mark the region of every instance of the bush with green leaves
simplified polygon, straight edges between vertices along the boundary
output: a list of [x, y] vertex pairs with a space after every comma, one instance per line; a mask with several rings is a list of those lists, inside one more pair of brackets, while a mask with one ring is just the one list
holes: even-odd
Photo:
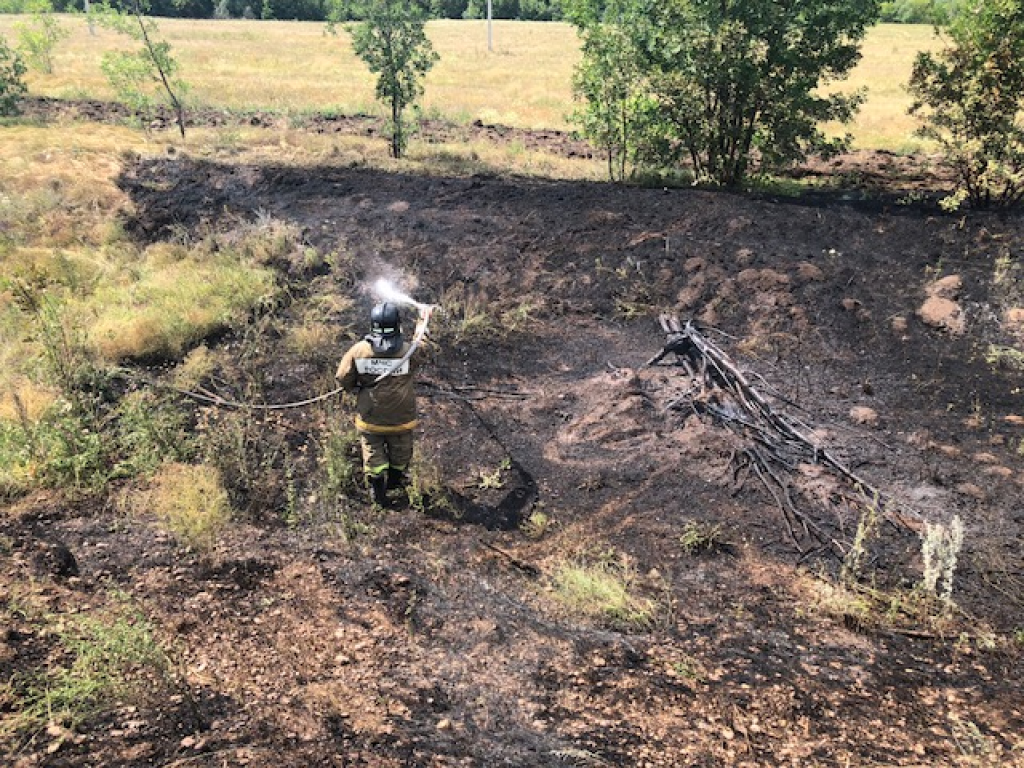
[[171, 660], [157, 639], [153, 625], [140, 613], [128, 605], [106, 614], [46, 616], [34, 621], [41, 625], [39, 635], [55, 642], [60, 653], [53, 656], [49, 663], [13, 675], [7, 683], [7, 700], [0, 716], [0, 746], [16, 748], [36, 737], [48, 727], [74, 729], [90, 718], [128, 704], [138, 705], [184, 690], [174, 672]]
[[183, 100], [188, 84], [176, 77], [179, 65], [172, 55], [170, 43], [159, 39], [159, 29], [152, 19], [145, 16], [148, 11], [148, 0], [129, 0], [126, 11], [122, 11], [108, 3], [93, 6], [89, 16], [102, 26], [137, 41], [141, 47], [132, 51], [109, 51], [103, 54], [101, 68], [119, 98], [132, 109], [144, 115], [154, 109], [163, 96], [174, 111], [181, 136], [185, 138], [185, 110]]
[[166, 461], [178, 462], [187, 461], [196, 453], [197, 447], [191, 434], [189, 420], [179, 398], [151, 388], [143, 388], [128, 393], [121, 398], [113, 412], [112, 426], [118, 454], [114, 469], [114, 475], [128, 477], [152, 474]]
[[349, 27], [355, 53], [378, 78], [375, 89], [377, 98], [390, 106], [389, 130], [391, 155], [396, 158], [401, 157], [407, 145], [410, 126], [406, 121], [405, 112], [423, 92], [422, 79], [439, 58], [426, 35], [425, 26], [428, 16], [428, 8], [418, 3], [404, 0], [367, 0], [361, 7], [361, 21]]
[[18, 34], [19, 46], [29, 66], [46, 74], [53, 73], [53, 52], [58, 43], [70, 34], [53, 13], [53, 7], [50, 0], [32, 0], [26, 6], [26, 12], [30, 13], [30, 18], [15, 25]]
[[38, 487], [59, 488], [74, 492], [98, 492], [112, 479], [152, 474], [165, 460], [185, 460], [195, 453], [194, 443], [187, 430], [187, 415], [178, 404], [151, 391], [141, 390], [127, 395], [115, 403], [94, 402], [94, 408], [83, 408], [82, 392], [74, 400], [63, 395], [37, 419], [33, 420], [24, 415], [17, 421], [0, 420], [0, 497], [15, 497]]
[[810, 152], [831, 153], [847, 147], [850, 137], [828, 138], [820, 126], [827, 121], [849, 122], [863, 99], [863, 93], [826, 93], [824, 87], [846, 76], [860, 59], [860, 42], [878, 14], [877, 0], [808, 0], [797, 5], [766, 0], [726, 3], [710, 0], [565, 0], [565, 14], [582, 36], [583, 58], [576, 73], [577, 91], [585, 101], [584, 131], [614, 157], [624, 157], [637, 166], [670, 170], [688, 162], [698, 180], [739, 187], [754, 170], [766, 173], [805, 158]]
[[195, 450], [187, 429], [187, 414], [179, 403], [148, 389], [122, 393], [123, 381], [116, 371], [106, 367], [91, 354], [78, 317], [62, 300], [49, 294], [46, 288], [13, 279], [7, 285], [24, 318], [26, 341], [39, 347], [39, 358], [31, 374], [40, 384], [58, 393], [54, 402], [39, 418], [31, 418], [17, 395], [13, 395], [18, 417], [15, 421], [0, 420], [0, 495], [12, 497], [38, 487], [61, 488], [77, 492], [98, 492], [113, 478], [150, 474], [164, 461], [188, 459]]
[[8, 45], [6, 39], [0, 34], [0, 117], [18, 114], [19, 110], [19, 102], [27, 92], [27, 87], [22, 76], [26, 73], [26, 66], [20, 54]]
[[646, 103], [650, 97], [645, 88], [646, 83], [633, 41], [621, 25], [613, 23], [599, 23], [595, 21], [583, 37], [582, 48], [584, 64], [575, 71], [573, 81], [573, 95], [587, 106], [572, 113], [572, 118], [582, 129], [584, 134], [605, 154], [609, 177], [612, 181], [624, 181], [631, 165], [635, 164], [640, 135], [643, 129], [642, 118], [646, 111]]
[[881, 3], [880, 21], [887, 23], [925, 24], [930, 23], [942, 23], [947, 20], [951, 11], [958, 0], [888, 0]]
[[944, 30], [950, 42], [942, 51], [918, 53], [908, 85], [914, 98], [910, 113], [920, 115], [925, 122], [918, 132], [924, 137], [935, 140], [956, 175], [957, 189], [943, 201], [944, 208], [955, 209], [967, 200], [975, 207], [1008, 207], [1018, 204], [1024, 195], [1024, 6], [1020, 0], [964, 0]]

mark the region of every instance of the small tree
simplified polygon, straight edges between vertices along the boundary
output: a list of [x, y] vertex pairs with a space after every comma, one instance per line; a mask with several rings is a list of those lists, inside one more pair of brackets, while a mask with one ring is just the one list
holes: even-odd
[[[878, 12], [877, 0], [803, 0], [799, 3], [781, 3], [776, 0], [566, 0], [566, 15], [585, 37], [583, 68], [593, 65], [586, 57], [605, 50], [585, 43], [607, 25], [616, 25], [636, 56], [635, 84], [640, 93], [635, 150], [637, 160], [659, 167], [671, 167], [687, 158], [698, 179], [730, 186], [742, 185], [755, 161], [764, 172], [798, 161], [811, 153], [839, 151], [849, 139], [828, 139], [819, 126], [826, 121], [848, 122], [864, 96], [823, 92], [823, 87], [846, 76], [860, 58], [859, 43]], [[607, 108], [590, 100], [589, 110]]]
[[23, 79], [26, 69], [25, 65], [19, 53], [8, 45], [5, 38], [0, 34], [0, 116], [8, 116], [17, 114], [19, 110], [19, 101], [28, 91]]
[[106, 52], [103, 57], [101, 67], [118, 96], [132, 109], [144, 113], [152, 109], [155, 99], [152, 91], [162, 92], [173, 109], [182, 139], [186, 134], [183, 95], [187, 89], [186, 83], [174, 77], [179, 65], [172, 56], [169, 43], [158, 38], [158, 29], [154, 21], [143, 16], [147, 9], [146, 0], [129, 0], [130, 13], [124, 14], [109, 5], [96, 6], [93, 10], [100, 25], [140, 42], [143, 47], [134, 51]]
[[349, 28], [355, 52], [378, 78], [375, 91], [378, 99], [390, 104], [391, 114], [389, 124], [391, 156], [401, 158], [408, 143], [408, 126], [405, 122], [404, 112], [423, 92], [422, 79], [439, 58], [425, 34], [427, 9], [407, 0], [369, 0], [363, 7], [362, 21]]
[[[642, 132], [645, 100], [645, 77], [638, 67], [638, 52], [622, 25], [575, 17], [588, 29], [582, 40], [583, 60], [574, 73], [573, 84], [574, 97], [587, 105], [573, 113], [572, 119], [580, 125], [585, 136], [605, 153], [610, 180], [623, 181], [630, 166], [637, 160], [637, 143]], [[578, 8], [583, 13], [587, 8]]]
[[1024, 15], [1021, 0], [965, 0], [946, 27], [952, 44], [937, 54], [918, 53], [909, 84], [914, 100], [910, 112], [922, 116], [924, 124], [917, 133], [937, 142], [956, 175], [958, 189], [943, 201], [943, 207], [956, 209], [965, 199], [977, 207], [1007, 207], [1017, 204], [1024, 195]]
[[57, 44], [68, 36], [69, 32], [58, 20], [54, 14], [50, 0], [33, 0], [26, 5], [26, 12], [32, 13], [30, 19], [16, 24], [20, 48], [28, 64], [41, 72], [48, 74], [53, 73], [53, 51]]

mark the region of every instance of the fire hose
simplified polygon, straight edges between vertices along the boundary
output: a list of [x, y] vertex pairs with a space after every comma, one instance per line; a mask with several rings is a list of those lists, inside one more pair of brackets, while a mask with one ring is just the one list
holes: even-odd
[[[342, 386], [317, 396], [293, 402], [270, 404], [247, 403], [230, 400], [209, 392], [186, 389], [163, 383], [134, 371], [120, 367], [115, 372], [125, 377], [137, 379], [151, 386], [168, 389], [198, 401], [219, 407], [266, 411], [284, 410], [304, 407], [318, 403], [338, 395], [345, 390]], [[433, 312], [439, 306], [419, 303], [408, 298], [407, 302], [417, 309], [420, 315], [413, 338], [406, 353], [384, 372], [374, 380], [375, 384], [399, 371], [408, 361], [422, 342], [427, 332], [430, 318]]]
[[417, 309], [420, 315], [415, 331], [413, 339], [406, 353], [393, 364], [388, 370], [381, 374], [374, 380], [374, 385], [400, 370], [411, 358], [425, 336], [431, 315], [438, 305], [428, 305], [415, 302], [411, 303]]

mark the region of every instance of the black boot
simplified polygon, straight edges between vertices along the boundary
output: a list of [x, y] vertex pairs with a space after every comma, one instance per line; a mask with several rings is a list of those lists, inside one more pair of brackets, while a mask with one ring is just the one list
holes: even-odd
[[387, 476], [388, 488], [403, 489], [408, 485], [408, 481], [404, 471], [393, 468], [389, 468], [387, 471]]
[[384, 472], [380, 474], [368, 477], [369, 483], [371, 499], [374, 504], [383, 508], [387, 508], [389, 504], [387, 497], [388, 477]]

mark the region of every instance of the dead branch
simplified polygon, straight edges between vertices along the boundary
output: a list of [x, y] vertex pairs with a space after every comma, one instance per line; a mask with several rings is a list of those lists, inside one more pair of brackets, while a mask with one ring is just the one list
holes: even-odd
[[506, 551], [482, 539], [479, 540], [481, 545], [506, 559], [514, 567], [524, 573], [532, 577], [538, 577], [542, 573], [540, 568], [530, 563], [526, 562]]
[[[800, 510], [793, 501], [785, 474], [795, 472], [801, 463], [826, 466], [854, 489], [861, 503], [876, 507], [882, 517], [897, 528], [918, 532], [922, 527], [921, 516], [899, 504], [895, 498], [874, 486], [844, 464], [826, 447], [816, 442], [804, 422], [790, 417], [771, 402], [724, 352], [689, 322], [682, 324], [677, 316], [663, 315], [658, 320], [666, 336], [666, 344], [647, 364], [656, 365], [672, 355], [692, 383], [684, 392], [674, 397], [670, 405], [673, 411], [686, 407], [728, 429], [747, 444], [733, 453], [732, 462], [742, 456], [742, 463], [735, 465], [734, 482], [744, 467], [754, 472], [773, 498], [785, 520], [791, 537], [802, 552], [801, 539], [814, 538], [841, 558], [848, 548], [831, 536], [808, 514]], [[773, 395], [772, 399], [787, 404], [784, 398]]]

